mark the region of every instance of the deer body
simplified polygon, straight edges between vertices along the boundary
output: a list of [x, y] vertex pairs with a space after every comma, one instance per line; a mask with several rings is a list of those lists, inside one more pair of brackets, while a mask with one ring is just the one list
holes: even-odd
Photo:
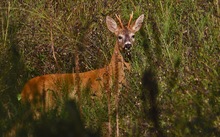
[[[120, 23], [121, 27], [117, 26], [117, 24], [111, 17], [107, 16], [106, 21], [108, 29], [116, 35], [118, 39], [117, 39], [112, 56], [110, 63], [106, 67], [99, 69], [93, 70], [86, 72], [75, 74], [77, 73], [61, 74], [51, 74], [40, 76], [35, 77], [28, 81], [25, 85], [22, 91], [21, 96], [23, 102], [28, 102], [34, 105], [42, 105], [43, 101], [46, 108], [51, 108], [53, 104], [53, 98], [52, 94], [55, 94], [59, 96], [59, 92], [64, 88], [70, 93], [68, 94], [75, 96], [77, 81], [80, 85], [80, 89], [86, 89], [86, 88], [90, 89], [91, 93], [97, 96], [101, 96], [102, 92], [106, 82], [109, 82], [109, 86], [112, 87], [114, 83], [114, 80], [117, 74], [118, 81], [119, 85], [119, 89], [123, 84], [126, 84], [125, 73], [126, 70], [130, 71], [130, 66], [129, 62], [125, 61], [124, 57], [122, 52], [126, 54], [130, 54], [130, 50], [134, 41], [134, 33], [139, 30], [143, 21], [144, 15], [141, 15], [131, 27], [130, 23], [132, 16], [131, 14], [128, 26], [124, 27], [122, 23], [120, 17], [116, 16]], [[107, 77], [108, 74], [109, 80]], [[78, 80], [77, 78], [78, 75]]]

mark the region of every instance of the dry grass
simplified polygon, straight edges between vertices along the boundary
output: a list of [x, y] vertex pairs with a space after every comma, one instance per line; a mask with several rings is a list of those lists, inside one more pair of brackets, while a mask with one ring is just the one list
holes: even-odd
[[[57, 128], [60, 122], [63, 127], [68, 127], [73, 124], [73, 120], [68, 121], [69, 117], [74, 107], [68, 111], [64, 108], [62, 114], [57, 117], [56, 112], [52, 112], [45, 116], [45, 119], [36, 121], [25, 118], [25, 109], [20, 105], [19, 96], [20, 92], [25, 82], [29, 79], [35, 76], [51, 73], [64, 72], [71, 72], [77, 65], [80, 72], [98, 68], [105, 66], [110, 59], [114, 44], [114, 37], [107, 29], [104, 18], [108, 15], [120, 14], [124, 19], [128, 19], [131, 11], [134, 11], [135, 18], [144, 12], [146, 18], [145, 23], [141, 31], [136, 37], [136, 43], [132, 53], [132, 72], [127, 76], [130, 83], [128, 88], [123, 88], [119, 96], [119, 101], [114, 106], [115, 98], [109, 98], [110, 94], [106, 94], [102, 100], [96, 102], [85, 95], [86, 91], [82, 91], [81, 96], [82, 114], [80, 123], [83, 123], [82, 132], [98, 136], [104, 131], [108, 132], [103, 125], [111, 123], [112, 136], [115, 136], [116, 122], [116, 113], [118, 113], [118, 125], [121, 136], [218, 136], [220, 131], [220, 119], [219, 115], [220, 111], [219, 107], [220, 101], [220, 87], [219, 83], [220, 65], [220, 13], [218, 0], [208, 1], [175, 1], [171, 0], [165, 1], [129, 1], [125, 0], [119, 1], [100, 1], [96, 0], [88, 2], [82, 1], [54, 0], [34, 1], [25, 0], [21, 1], [6, 1], [0, 2], [0, 27], [0, 113], [0, 132], [4, 133], [19, 122], [24, 123], [25, 126], [19, 130], [18, 136], [23, 136], [36, 133], [41, 125], [46, 121], [45, 128], [45, 133]], [[78, 51], [79, 59], [79, 63], [75, 63], [76, 51]], [[65, 128], [59, 132], [66, 133], [73, 129]], [[111, 111], [107, 110], [111, 103]], [[110, 92], [114, 90], [105, 88]]]

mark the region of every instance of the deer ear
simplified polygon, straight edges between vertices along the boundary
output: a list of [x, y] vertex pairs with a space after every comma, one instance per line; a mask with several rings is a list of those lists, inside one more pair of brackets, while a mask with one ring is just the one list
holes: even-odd
[[144, 18], [144, 14], [142, 14], [142, 15], [137, 18], [139, 19], [137, 19], [132, 27], [132, 29], [135, 33], [136, 32], [141, 28]]
[[117, 29], [118, 29], [117, 24], [114, 19], [110, 18], [112, 17], [107, 16], [106, 19], [106, 23], [108, 28], [111, 32], [116, 33]]

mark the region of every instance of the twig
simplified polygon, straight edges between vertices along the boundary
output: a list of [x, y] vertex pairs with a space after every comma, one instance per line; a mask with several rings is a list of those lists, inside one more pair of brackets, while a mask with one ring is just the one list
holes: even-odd
[[119, 137], [119, 119], [118, 110], [119, 106], [118, 108], [119, 100], [119, 68], [118, 64], [119, 60], [118, 57], [118, 53], [116, 53], [115, 59], [116, 57], [115, 62], [115, 89], [116, 97], [115, 101], [116, 113], [116, 137]]
[[82, 112], [81, 109], [81, 94], [80, 83], [79, 68], [79, 61], [78, 50], [76, 50], [75, 55], [76, 55], [75, 59], [76, 67], [75, 69], [76, 73], [76, 80], [75, 78], [76, 84], [76, 92], [78, 96], [78, 101], [80, 114], [80, 116]]
[[109, 119], [108, 128], [108, 134], [109, 132], [108, 137], [111, 137], [111, 98], [110, 83], [110, 76], [109, 67], [108, 66], [104, 67], [106, 68], [106, 73], [105, 71], [106, 77], [106, 82], [105, 86], [107, 93], [108, 108], [108, 121]]
[[[52, 22], [53, 18], [51, 14], [50, 23], [50, 33], [51, 45], [52, 55], [54, 59], [56, 66], [58, 70], [58, 72], [60, 72], [60, 68], [58, 63], [57, 60], [56, 56], [55, 55], [54, 44], [53, 31], [53, 23], [52, 25], [53, 20]], [[51, 13], [52, 15], [52, 12]]]

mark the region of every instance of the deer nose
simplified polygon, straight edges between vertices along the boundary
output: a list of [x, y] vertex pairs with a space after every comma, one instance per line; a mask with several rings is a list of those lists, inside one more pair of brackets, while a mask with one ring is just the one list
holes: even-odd
[[130, 44], [132, 43], [127, 43], [126, 45], [125, 43], [125, 48], [126, 50], [130, 50], [132, 45]]

